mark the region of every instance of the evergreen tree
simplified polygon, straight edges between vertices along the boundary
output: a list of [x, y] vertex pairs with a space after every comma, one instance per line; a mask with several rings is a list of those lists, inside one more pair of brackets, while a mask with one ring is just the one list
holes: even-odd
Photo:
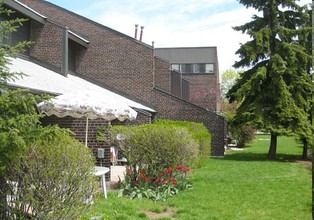
[[227, 96], [230, 102], [236, 101], [240, 103], [236, 113], [235, 120], [239, 125], [247, 124], [251, 124], [258, 129], [271, 132], [271, 140], [268, 155], [268, 159], [274, 159], [276, 155], [277, 139], [278, 135], [295, 135], [307, 137], [311, 134], [311, 125], [308, 119], [310, 108], [312, 91], [311, 78], [308, 72], [309, 62], [311, 62], [311, 57], [305, 45], [306, 40], [311, 33], [310, 18], [307, 5], [302, 7], [296, 4], [295, 0], [240, 0], [240, 2], [247, 7], [254, 7], [262, 16], [254, 15], [252, 21], [240, 26], [234, 27], [234, 29], [250, 35], [251, 40], [241, 45], [236, 54], [240, 55], [240, 60], [234, 64], [234, 68], [248, 68], [241, 75], [233, 87], [228, 91]]
[[20, 27], [25, 20], [19, 18], [6, 20], [2, 18], [9, 18], [13, 11], [3, 8], [2, 3], [0, 6], [0, 15], [2, 19], [0, 23], [0, 156], [0, 219], [7, 219], [6, 212], [5, 213], [6, 208], [7, 182], [5, 177], [7, 174], [7, 168], [22, 151], [26, 149], [27, 144], [31, 141], [35, 129], [39, 123], [39, 117], [36, 110], [37, 97], [25, 94], [21, 91], [10, 91], [7, 87], [7, 80], [13, 80], [21, 74], [9, 72], [7, 66], [10, 62], [10, 58], [15, 56], [20, 52], [22, 52], [25, 47], [31, 43], [27, 42], [21, 42], [16, 45], [9, 45], [5, 43], [9, 37], [11, 33], [17, 31], [18, 27]]

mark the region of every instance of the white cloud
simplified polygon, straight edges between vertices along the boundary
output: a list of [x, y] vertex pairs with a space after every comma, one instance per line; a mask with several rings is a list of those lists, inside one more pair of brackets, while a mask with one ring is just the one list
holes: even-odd
[[[96, 21], [102, 24], [132, 37], [134, 36], [134, 24], [138, 24], [144, 26], [143, 41], [148, 44], [155, 40], [155, 47], [181, 47], [204, 46], [217, 46], [218, 50], [218, 55], [221, 72], [231, 67], [238, 58], [235, 54], [236, 50], [239, 48], [239, 44], [247, 41], [249, 37], [232, 29], [233, 26], [241, 25], [251, 20], [254, 10], [246, 8], [236, 0], [138, 0], [91, 0], [89, 5], [80, 11], [76, 10], [77, 13]], [[303, 5], [312, 2], [309, 0], [301, 0], [299, 4]], [[66, 4], [64, 0], [62, 0], [62, 4]], [[50, 0], [54, 2], [59, 0]], [[75, 8], [79, 8], [76, 4]]]
[[237, 32], [232, 29], [233, 26], [240, 25], [248, 21], [251, 17], [254, 11], [241, 7], [235, 10], [216, 14], [209, 13], [209, 15], [200, 17], [196, 16], [188, 17], [183, 14], [170, 12], [158, 13], [142, 16], [135, 11], [130, 11], [127, 13], [122, 13], [116, 10], [108, 11], [95, 19], [99, 22], [120, 32], [133, 37], [135, 28], [133, 24], [145, 25], [143, 33], [143, 41], [148, 44], [155, 40], [155, 47], [181, 47], [204, 46], [217, 46], [220, 68], [221, 72], [231, 67], [237, 58], [234, 53], [238, 48], [240, 42], [244, 42], [249, 38]]

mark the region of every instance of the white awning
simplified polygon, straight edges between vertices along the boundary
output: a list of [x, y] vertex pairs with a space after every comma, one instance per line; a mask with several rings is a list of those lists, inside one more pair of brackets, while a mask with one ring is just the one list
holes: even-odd
[[101, 87], [79, 77], [69, 74], [65, 77], [57, 73], [32, 62], [19, 58], [10, 58], [11, 62], [8, 66], [10, 72], [18, 72], [26, 74], [13, 81], [9, 81], [8, 84], [12, 86], [17, 87], [40, 91], [57, 95], [64, 94], [72, 93], [76, 91], [89, 91], [92, 93], [99, 93], [99, 95], [106, 97], [128, 106], [131, 107], [151, 112], [156, 112], [155, 110], [132, 100]]

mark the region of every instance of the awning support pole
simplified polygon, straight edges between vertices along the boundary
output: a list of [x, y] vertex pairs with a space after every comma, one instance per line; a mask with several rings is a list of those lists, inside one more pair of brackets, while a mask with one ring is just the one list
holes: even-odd
[[86, 121], [86, 127], [85, 131], [86, 129], [85, 138], [85, 145], [87, 148], [87, 144], [88, 132], [88, 122], [89, 120], [87, 116]]

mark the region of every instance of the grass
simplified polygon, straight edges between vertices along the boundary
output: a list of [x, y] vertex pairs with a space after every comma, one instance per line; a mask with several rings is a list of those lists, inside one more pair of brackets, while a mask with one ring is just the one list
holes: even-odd
[[[118, 219], [122, 220], [143, 219], [149, 219], [146, 211], [150, 211], [154, 213], [158, 220], [175, 219], [189, 220], [194, 219], [256, 219], [301, 219], [303, 220], [312, 219], [311, 212], [312, 199], [311, 198], [311, 171], [305, 168], [303, 163], [294, 162], [295, 159], [301, 158], [302, 151], [302, 147], [295, 142], [293, 138], [283, 137], [279, 137], [277, 151], [279, 160], [271, 161], [266, 160], [270, 137], [266, 135], [258, 135], [254, 142], [250, 144], [242, 151], [228, 151], [225, 159], [208, 159], [204, 160], [201, 167], [192, 171], [190, 178], [193, 185], [193, 189], [182, 192], [164, 202], [159, 202], [155, 203], [149, 200], [144, 199], [138, 200], [132, 200], [125, 198], [118, 198], [115, 191], [110, 192], [107, 201], [100, 196], [95, 200], [95, 204], [90, 212], [81, 218], [88, 219], [92, 216], [103, 216], [103, 219]], [[160, 215], [168, 211], [168, 215]], [[168, 210], [175, 210], [171, 212]]]

